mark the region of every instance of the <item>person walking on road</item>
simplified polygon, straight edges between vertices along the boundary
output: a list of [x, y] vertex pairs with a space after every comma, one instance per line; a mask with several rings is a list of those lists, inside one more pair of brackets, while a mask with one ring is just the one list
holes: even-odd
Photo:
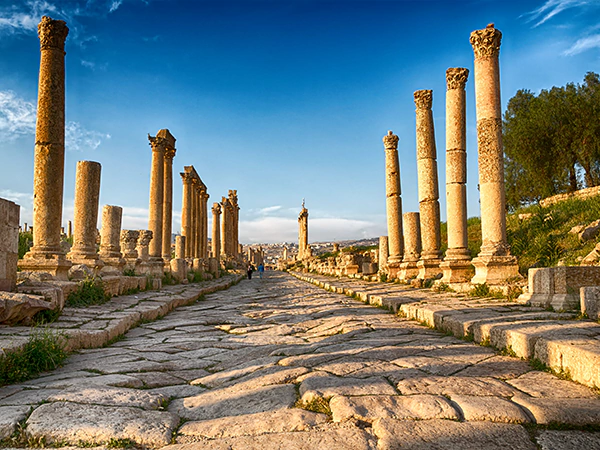
[[247, 270], [247, 276], [249, 280], [252, 278], [252, 274], [254, 270], [254, 268], [252, 264], [249, 264]]
[[264, 269], [264, 265], [262, 262], [258, 267], [259, 274], [259, 278], [262, 279], [263, 277]]

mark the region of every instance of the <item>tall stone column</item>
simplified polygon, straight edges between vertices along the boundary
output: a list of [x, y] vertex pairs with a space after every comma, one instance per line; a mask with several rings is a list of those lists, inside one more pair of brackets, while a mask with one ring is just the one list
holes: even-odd
[[204, 188], [202, 189], [200, 195], [200, 205], [201, 213], [200, 234], [201, 238], [200, 245], [200, 257], [204, 259], [208, 258], [208, 211], [207, 204], [209, 196]]
[[99, 162], [85, 161], [78, 161], [76, 171], [74, 215], [74, 230], [73, 245], [70, 252], [67, 254], [67, 258], [75, 264], [85, 264], [91, 268], [98, 267], [102, 267], [103, 263], [100, 261], [96, 246], [101, 170], [101, 166]]
[[420, 269], [417, 264], [420, 260], [422, 248], [421, 242], [422, 233], [420, 215], [418, 212], [408, 212], [403, 214], [404, 245], [404, 252], [403, 261], [400, 266], [400, 270], [398, 274], [399, 279], [407, 280], [418, 276]]
[[196, 258], [201, 258], [201, 243], [202, 237], [201, 233], [202, 213], [201, 205], [202, 189], [200, 185], [196, 185], [196, 191], [194, 199], [196, 212], [195, 218], [196, 217], [194, 230], [195, 232], [194, 243], [195, 241], [194, 256]]
[[229, 211], [228, 205], [229, 201], [226, 197], [222, 197], [222, 203], [221, 201], [222, 211], [221, 234], [221, 255], [223, 259], [227, 259], [227, 235], [228, 231]]
[[185, 257], [187, 258], [191, 256], [191, 239], [192, 217], [192, 205], [193, 193], [192, 176], [188, 173], [184, 172], [179, 174], [181, 175], [183, 187], [182, 210], [182, 225], [181, 232], [182, 236], [185, 236]]
[[38, 26], [38, 33], [41, 51], [34, 160], [33, 213], [33, 247], [19, 263], [22, 270], [37, 270], [51, 273], [61, 279], [66, 279], [68, 270], [71, 265], [61, 249], [61, 231], [64, 179], [65, 87], [65, 55], [64, 46], [69, 30], [65, 22], [44, 16]]
[[304, 259], [308, 258], [308, 218], [309, 214], [305, 206], [304, 200], [302, 204], [302, 209], [300, 213], [298, 218], [299, 228], [299, 259]]
[[403, 255], [402, 216], [402, 207], [400, 177], [400, 168], [398, 154], [398, 136], [394, 135], [392, 131], [388, 131], [388, 135], [383, 138], [385, 153], [386, 175], [386, 204], [388, 235], [389, 254], [388, 259], [388, 273], [391, 278], [395, 278], [397, 274]]
[[237, 259], [239, 255], [239, 210], [238, 201], [237, 190], [229, 190], [228, 194], [230, 202], [232, 206], [232, 245], [232, 256]]
[[169, 147], [165, 150], [164, 157], [164, 188], [163, 211], [163, 224], [162, 247], [162, 257], [165, 262], [169, 261], [171, 257], [172, 225], [172, 202], [173, 180], [172, 173], [173, 159], [176, 153], [176, 148]]
[[149, 223], [148, 227], [153, 237], [149, 244], [149, 256], [155, 259], [161, 259], [162, 253], [163, 221], [163, 215], [164, 209], [163, 205], [164, 199], [164, 155], [166, 151], [167, 143], [165, 138], [148, 136], [152, 150], [152, 160], [150, 184]]
[[221, 207], [219, 203], [215, 202], [212, 207], [212, 236], [211, 240], [212, 256], [211, 260], [215, 261], [214, 262], [214, 272], [215, 277], [219, 277], [221, 264], [220, 263], [220, 225]]
[[511, 255], [506, 235], [504, 171], [500, 90], [499, 53], [502, 33], [491, 24], [484, 29], [471, 32], [470, 40], [475, 56], [474, 66], [475, 80], [478, 150], [479, 179], [481, 211], [482, 241], [481, 252], [472, 262], [475, 267], [475, 275], [470, 282], [477, 283], [497, 284], [518, 275], [517, 259]]
[[444, 275], [440, 282], [447, 283], [467, 282], [472, 278], [473, 272], [467, 239], [467, 208], [466, 185], [467, 178], [466, 157], [466, 114], [465, 87], [469, 72], [467, 68], [449, 68], [446, 72], [447, 91], [446, 96], [446, 180], [447, 214], [448, 247], [444, 260], [440, 265]]
[[414, 92], [414, 99], [416, 107], [416, 128], [418, 183], [419, 202], [422, 249], [421, 258], [418, 264], [419, 270], [418, 277], [422, 279], [434, 277], [442, 272], [439, 267], [441, 261], [441, 250], [439, 191], [438, 185], [437, 158], [432, 110], [432, 90], [420, 90]]
[[197, 257], [196, 252], [196, 233], [198, 217], [197, 204], [197, 200], [198, 180], [195, 178], [192, 179], [191, 194], [191, 221], [190, 234], [189, 238], [190, 254], [187, 256], [192, 259]]
[[125, 264], [125, 261], [121, 252], [120, 238], [121, 236], [122, 208], [118, 206], [106, 205], [103, 208], [100, 250], [99, 254], [104, 264], [121, 272]]

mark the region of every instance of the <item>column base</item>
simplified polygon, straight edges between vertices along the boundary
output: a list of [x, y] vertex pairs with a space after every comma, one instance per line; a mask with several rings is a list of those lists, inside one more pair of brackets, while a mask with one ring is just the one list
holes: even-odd
[[496, 285], [504, 283], [507, 279], [520, 276], [518, 269], [517, 257], [511, 255], [505, 256], [489, 256], [479, 256], [473, 259], [472, 263], [475, 268], [475, 275], [471, 280], [471, 284], [481, 284], [486, 283], [490, 285]]
[[68, 272], [72, 265], [71, 261], [67, 260], [64, 254], [39, 253], [30, 251], [24, 257], [24, 258], [18, 261], [17, 265], [22, 271], [44, 272], [49, 273], [57, 279], [67, 281], [68, 279]]
[[400, 269], [398, 273], [398, 279], [403, 280], [413, 279], [417, 277], [419, 273], [419, 269], [418, 269], [416, 261], [408, 261], [400, 264]]
[[474, 277], [474, 268], [470, 260], [445, 260], [440, 264], [440, 268], [443, 272], [443, 276], [440, 282], [449, 284], [452, 283], [463, 283], [468, 282]]
[[124, 258], [120, 257], [112, 256], [113, 257], [99, 255], [101, 259], [104, 264], [102, 271], [104, 272], [113, 271], [117, 271], [121, 273], [123, 272], [126, 262]]
[[435, 278], [442, 274], [442, 269], [441, 271], [440, 265], [442, 261], [441, 259], [422, 259], [417, 262], [417, 266], [419, 270], [417, 278], [425, 280]]
[[148, 261], [150, 271], [149, 273], [153, 276], [161, 279], [164, 275], [164, 270], [165, 264], [162, 258], [163, 257], [150, 257], [149, 263]]
[[[389, 259], [388, 261], [387, 272], [388, 276], [388, 280], [391, 281], [397, 278], [399, 279], [398, 274], [400, 270], [400, 263], [393, 262], [389, 262]], [[336, 272], [340, 271], [336, 268]]]
[[185, 259], [176, 258], [169, 261], [169, 266], [170, 270], [174, 277], [177, 281], [182, 282], [183, 280], [187, 280], [187, 264]]

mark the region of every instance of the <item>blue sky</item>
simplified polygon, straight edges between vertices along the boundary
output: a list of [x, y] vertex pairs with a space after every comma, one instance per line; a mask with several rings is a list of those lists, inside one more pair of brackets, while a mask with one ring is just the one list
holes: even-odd
[[493, 22], [503, 33], [500, 63], [503, 108], [519, 88], [538, 90], [581, 80], [587, 71], [600, 71], [600, 0], [329, 1], [305, 0], [255, 1], [95, 0], [26, 0], [0, 4], [0, 196], [20, 203], [22, 220], [31, 224], [35, 116], [40, 50], [35, 28], [43, 14], [67, 21], [70, 31], [66, 46], [66, 103], [67, 137], [63, 223], [72, 218], [76, 161], [90, 160], [102, 163], [101, 203], [124, 206], [124, 228], [146, 228], [151, 154], [146, 135], [167, 127], [177, 139], [174, 176], [174, 230], [179, 230], [182, 187], [178, 172], [192, 163], [209, 189], [210, 204], [237, 188], [241, 210], [240, 239], [243, 243], [297, 241], [297, 216], [304, 197], [309, 211], [309, 240], [314, 241], [375, 237], [386, 233], [383, 135], [390, 129], [399, 135], [403, 211], [418, 211], [413, 91], [432, 88], [443, 220], [445, 216], [445, 70], [449, 67], [467, 67], [472, 71], [467, 86], [468, 143], [468, 216], [479, 216], [472, 47], [469, 43], [470, 32]]

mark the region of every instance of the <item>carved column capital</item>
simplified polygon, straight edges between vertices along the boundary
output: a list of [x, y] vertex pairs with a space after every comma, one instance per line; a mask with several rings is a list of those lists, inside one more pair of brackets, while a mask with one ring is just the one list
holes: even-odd
[[120, 238], [121, 242], [127, 244], [131, 245], [133, 242], [134, 246], [137, 242], [139, 237], [139, 231], [135, 230], [121, 230]]
[[138, 246], [139, 245], [144, 246], [148, 246], [150, 242], [153, 238], [153, 231], [151, 230], [139, 230]]
[[447, 89], [449, 90], [456, 89], [460, 89], [464, 91], [467, 80], [468, 80], [469, 70], [465, 68], [450, 68], [446, 70], [446, 75]]
[[193, 180], [191, 174], [184, 172], [182, 173], [180, 173], [181, 178], [184, 185], [191, 185]]
[[172, 159], [173, 159], [176, 153], [176, 149], [173, 147], [168, 146], [166, 147], [165, 148], [165, 152], [164, 154], [165, 158]]
[[414, 92], [414, 101], [417, 109], [432, 109], [432, 90], [419, 90]]
[[53, 48], [64, 51], [64, 44], [69, 31], [65, 21], [59, 20], [54, 20], [47, 16], [43, 16], [38, 26], [38, 34], [40, 41], [40, 45], [41, 49], [48, 49]]
[[396, 134], [395, 136], [391, 130], [389, 132], [388, 130], [388, 135], [384, 136], [383, 139], [384, 146], [386, 150], [397, 150], [399, 139], [399, 138]]
[[214, 202], [212, 208], [212, 214], [215, 215], [220, 215], [221, 213], [221, 207], [219, 203], [218, 202]]
[[499, 53], [501, 42], [502, 33], [498, 30], [494, 28], [494, 24], [489, 24], [485, 29], [473, 31], [470, 36], [470, 41], [476, 58], [482, 58], [497, 57]]
[[164, 138], [159, 137], [155, 137], [148, 135], [149, 144], [151, 147], [153, 152], [161, 152], [163, 153], [163, 155], [166, 150], [167, 142]]

